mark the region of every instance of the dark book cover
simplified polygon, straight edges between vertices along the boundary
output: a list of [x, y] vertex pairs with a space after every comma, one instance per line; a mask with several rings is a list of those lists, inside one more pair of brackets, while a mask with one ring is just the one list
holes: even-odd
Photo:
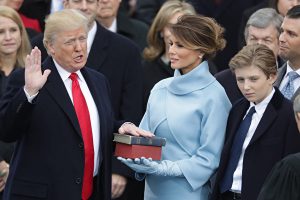
[[115, 142], [127, 144], [137, 145], [154, 146], [165, 146], [166, 142], [166, 139], [164, 138], [158, 137], [156, 136], [149, 138], [137, 136], [135, 136], [124, 134], [114, 134], [114, 139], [113, 141]]
[[126, 158], [131, 158], [131, 159], [144, 157], [147, 158], [151, 158], [154, 160], [161, 160], [161, 155], [162, 147], [160, 146], [156, 146], [138, 145], [132, 145], [121, 143], [116, 143], [115, 156]]

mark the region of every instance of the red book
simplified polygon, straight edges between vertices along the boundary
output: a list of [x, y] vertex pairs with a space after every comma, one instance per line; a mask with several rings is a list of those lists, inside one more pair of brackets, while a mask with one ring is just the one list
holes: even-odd
[[133, 158], [131, 159], [144, 157], [147, 158], [151, 158], [154, 160], [161, 160], [161, 154], [162, 146], [157, 146], [139, 145], [132, 145], [121, 143], [116, 143], [115, 156], [119, 156], [125, 158]]

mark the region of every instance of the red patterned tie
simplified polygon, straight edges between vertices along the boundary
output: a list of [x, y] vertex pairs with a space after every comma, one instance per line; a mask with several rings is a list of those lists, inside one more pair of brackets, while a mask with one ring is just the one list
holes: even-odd
[[84, 171], [82, 191], [82, 198], [83, 200], [87, 200], [91, 195], [93, 190], [93, 182], [94, 160], [94, 153], [93, 142], [92, 131], [89, 112], [86, 101], [80, 88], [79, 82], [78, 81], [78, 77], [76, 73], [71, 73], [70, 78], [72, 81], [72, 94], [73, 98], [74, 106], [79, 123], [81, 131], [84, 144], [84, 152], [85, 160]]

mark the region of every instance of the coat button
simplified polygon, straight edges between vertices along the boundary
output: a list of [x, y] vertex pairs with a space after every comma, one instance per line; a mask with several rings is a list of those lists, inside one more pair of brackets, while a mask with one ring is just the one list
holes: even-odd
[[84, 145], [82, 142], [80, 143], [78, 144], [80, 145], [78, 145], [80, 149], [83, 149]]
[[75, 180], [76, 184], [80, 184], [81, 182], [81, 178], [76, 178], [76, 182]]

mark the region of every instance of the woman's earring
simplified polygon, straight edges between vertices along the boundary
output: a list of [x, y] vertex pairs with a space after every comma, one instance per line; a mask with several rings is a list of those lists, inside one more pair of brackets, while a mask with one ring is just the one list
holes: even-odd
[[160, 38], [163, 38], [164, 36], [163, 32], [160, 32], [159, 34]]

